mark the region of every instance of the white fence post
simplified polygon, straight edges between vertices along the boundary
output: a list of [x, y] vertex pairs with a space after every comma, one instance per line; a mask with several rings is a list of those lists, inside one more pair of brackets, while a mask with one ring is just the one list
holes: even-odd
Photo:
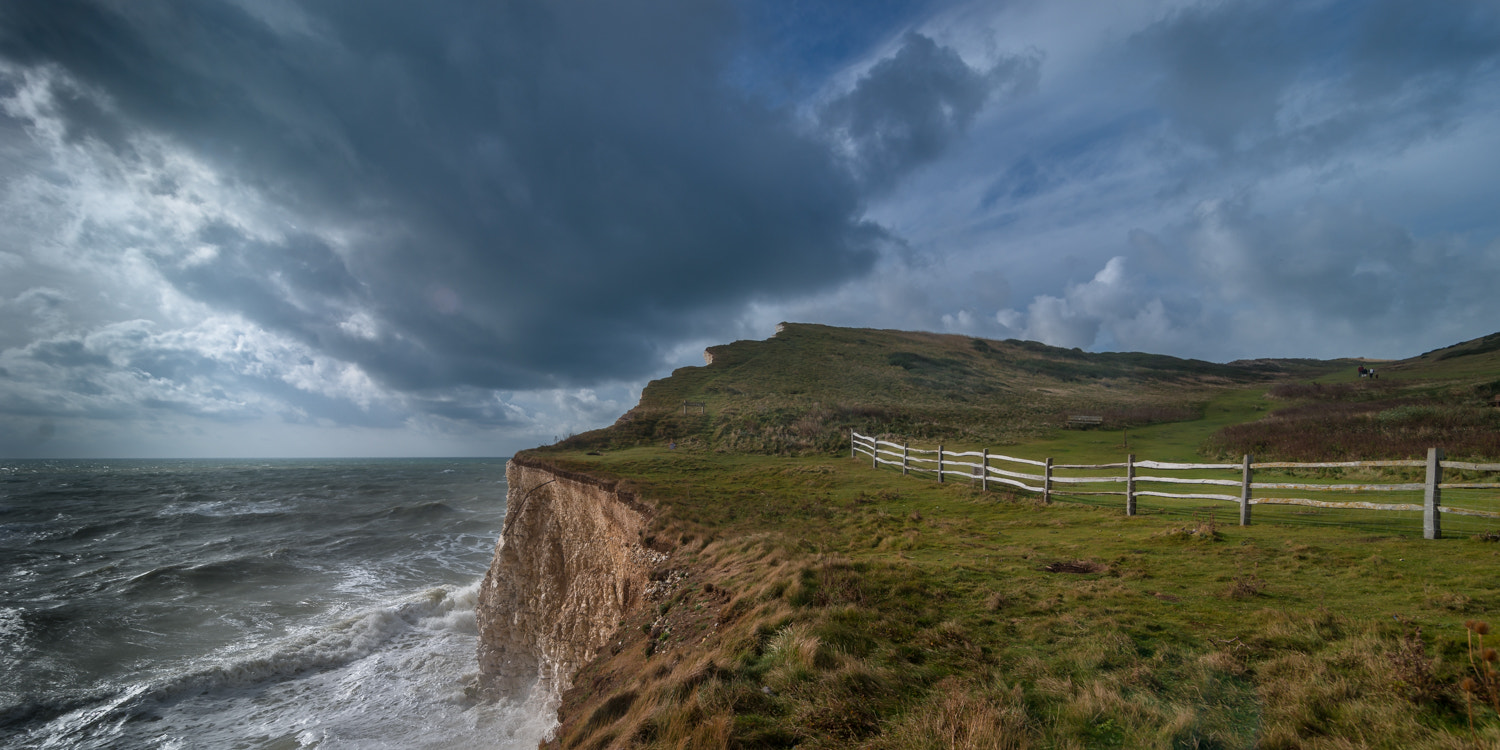
[[1426, 483], [1424, 493], [1424, 539], [1441, 539], [1441, 522], [1440, 517], [1442, 461], [1444, 457], [1443, 449], [1434, 447], [1429, 449], [1426, 467]]
[[1053, 465], [1054, 459], [1049, 457], [1045, 460], [1043, 488], [1043, 499], [1044, 503], [1050, 503], [1050, 497], [1052, 489], [1052, 485]]
[[1251, 488], [1252, 480], [1251, 455], [1245, 454], [1243, 458], [1241, 495], [1240, 504], [1240, 526], [1247, 526], [1251, 524]]
[[1126, 465], [1126, 516], [1135, 516], [1137, 508], [1135, 490], [1135, 458], [1134, 454], [1128, 454]]
[[938, 481], [943, 484], [944, 480], [943, 444], [938, 444], [938, 462], [937, 466], [938, 476]]
[[878, 469], [878, 454], [879, 450], [878, 443], [878, 437], [872, 436], [871, 437], [872, 469]]
[[855, 430], [851, 429], [850, 434], [850, 439], [851, 449], [850, 458], [852, 459], [856, 457], [856, 450], [855, 439], [858, 434]]
[[987, 447], [982, 449], [981, 487], [984, 492], [988, 492], [988, 478], [989, 458]]
[[909, 471], [909, 445], [907, 442], [903, 442], [902, 467], [902, 474], [907, 475]]

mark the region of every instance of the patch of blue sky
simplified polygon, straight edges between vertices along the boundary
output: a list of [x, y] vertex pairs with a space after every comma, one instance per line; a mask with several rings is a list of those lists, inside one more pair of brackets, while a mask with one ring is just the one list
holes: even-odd
[[951, 4], [945, 0], [796, 0], [790, 3], [766, 3], [738, 0], [734, 3], [742, 24], [742, 46], [734, 57], [727, 75], [731, 85], [774, 106], [796, 106], [823, 88], [828, 79], [869, 54], [887, 40], [895, 39], [943, 6]]

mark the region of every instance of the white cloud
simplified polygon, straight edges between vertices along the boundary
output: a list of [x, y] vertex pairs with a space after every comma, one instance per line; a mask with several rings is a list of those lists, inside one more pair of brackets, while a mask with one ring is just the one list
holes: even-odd
[[996, 314], [997, 321], [1018, 331], [1021, 337], [1067, 348], [1089, 348], [1098, 345], [1102, 331], [1114, 335], [1116, 326], [1131, 323], [1150, 301], [1141, 300], [1126, 275], [1126, 262], [1123, 256], [1112, 257], [1087, 283], [1069, 285], [1063, 297], [1039, 294], [1029, 304], [1024, 314], [1015, 310], [1003, 310]]

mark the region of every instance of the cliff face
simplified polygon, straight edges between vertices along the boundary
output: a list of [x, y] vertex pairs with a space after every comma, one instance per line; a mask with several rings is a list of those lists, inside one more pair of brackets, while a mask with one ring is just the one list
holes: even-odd
[[650, 569], [663, 556], [644, 547], [640, 542], [651, 511], [631, 494], [593, 477], [561, 471], [520, 457], [507, 464], [508, 502], [503, 532], [493, 561], [480, 590], [477, 606], [480, 668], [504, 694], [515, 696], [538, 689], [554, 696], [567, 689], [575, 672], [599, 652], [624, 618], [640, 605]]

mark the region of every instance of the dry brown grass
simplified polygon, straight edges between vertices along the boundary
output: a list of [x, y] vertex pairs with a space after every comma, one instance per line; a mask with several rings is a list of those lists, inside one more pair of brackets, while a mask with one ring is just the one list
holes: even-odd
[[1224, 595], [1229, 599], [1240, 600], [1250, 599], [1261, 595], [1266, 587], [1266, 581], [1258, 575], [1258, 568], [1253, 568], [1247, 572], [1241, 564]]
[[1427, 653], [1420, 626], [1406, 634], [1398, 644], [1387, 653], [1393, 689], [1410, 701], [1417, 704], [1434, 702], [1444, 697], [1445, 691], [1434, 674], [1434, 661]]
[[[667, 567], [682, 573], [678, 584], [622, 629], [609, 654], [580, 674], [566, 701], [555, 747], [642, 748], [755, 747], [843, 748], [1008, 747], [1472, 747], [1500, 739], [1500, 717], [1476, 702], [1474, 736], [1467, 735], [1452, 639], [1424, 642], [1405, 622], [1317, 607], [1299, 578], [1324, 580], [1349, 565], [1388, 569], [1399, 556], [1388, 550], [1351, 557], [1333, 541], [1308, 533], [1251, 547], [1236, 542], [1239, 531], [1226, 527], [1220, 542], [1182, 544], [1137, 520], [1114, 529], [1137, 537], [1101, 547], [1096, 525], [1077, 535], [1058, 518], [1020, 512], [988, 542], [942, 513], [959, 495], [915, 509], [903, 497], [851, 496], [845, 500], [847, 545], [771, 533], [713, 538], [690, 524], [668, 524], [653, 533], [680, 543]], [[1433, 583], [1406, 600], [1426, 617], [1493, 605], [1493, 592]], [[918, 534], [916, 549], [880, 554], [870, 537], [901, 539], [905, 531]], [[1196, 608], [1193, 628], [1158, 632], [1158, 616]], [[1175, 573], [1195, 567], [1198, 582], [1184, 587]], [[798, 482], [817, 473], [782, 471], [777, 475]], [[1235, 586], [1257, 589], [1236, 598]], [[1149, 564], [1158, 554], [1174, 565]], [[1481, 553], [1489, 546], [1463, 540]]]
[[934, 687], [925, 702], [908, 710], [883, 737], [871, 746], [880, 750], [900, 748], [908, 750], [1026, 750], [1034, 746], [1032, 723], [1020, 688], [985, 689], [950, 677]]

